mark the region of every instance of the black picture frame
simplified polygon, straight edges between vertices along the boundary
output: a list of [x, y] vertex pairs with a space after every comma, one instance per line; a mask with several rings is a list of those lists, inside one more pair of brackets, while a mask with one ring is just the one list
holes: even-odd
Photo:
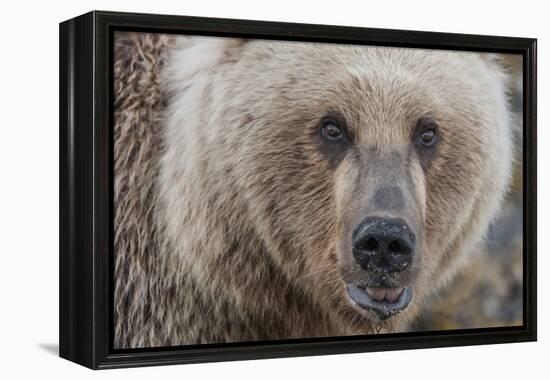
[[[536, 252], [536, 39], [424, 32], [207, 18], [94, 11], [60, 23], [60, 309], [60, 356], [93, 369], [313, 355], [534, 341], [537, 335]], [[524, 196], [523, 325], [518, 327], [485, 328], [462, 330], [402, 333], [395, 334], [293, 340], [124, 350], [114, 350], [112, 333], [113, 277], [113, 127], [113, 34], [120, 30], [216, 36], [376, 45], [522, 54], [523, 58], [523, 124]]]

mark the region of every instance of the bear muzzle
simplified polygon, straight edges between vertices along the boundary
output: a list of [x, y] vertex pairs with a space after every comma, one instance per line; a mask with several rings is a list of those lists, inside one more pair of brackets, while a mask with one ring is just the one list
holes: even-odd
[[354, 260], [364, 274], [359, 276], [368, 280], [346, 282], [346, 293], [354, 305], [362, 309], [376, 313], [379, 318], [384, 320], [404, 310], [411, 302], [413, 294], [412, 288], [403, 284], [410, 278], [410, 270], [416, 249], [416, 235], [405, 221], [399, 218], [368, 216], [362, 220], [352, 233], [352, 242], [351, 247]]

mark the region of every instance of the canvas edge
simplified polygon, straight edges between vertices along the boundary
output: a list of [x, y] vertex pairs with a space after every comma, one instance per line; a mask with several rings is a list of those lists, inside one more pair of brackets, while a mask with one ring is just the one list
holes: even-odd
[[[94, 11], [60, 24], [60, 306], [60, 356], [94, 369], [315, 355], [391, 350], [535, 341], [536, 334], [536, 39], [391, 30], [299, 24]], [[127, 30], [268, 38], [346, 43], [358, 43], [428, 48], [502, 52], [524, 54], [524, 145], [525, 171], [524, 258], [524, 326], [515, 330], [497, 329], [480, 329], [430, 334], [415, 333], [365, 337], [357, 339], [295, 342], [284, 341], [267, 345], [262, 343], [210, 348], [147, 350], [117, 353], [111, 347], [109, 309], [112, 269], [109, 259], [112, 249], [111, 243], [112, 215], [110, 194], [112, 182], [112, 71], [112, 35], [115, 30]]]

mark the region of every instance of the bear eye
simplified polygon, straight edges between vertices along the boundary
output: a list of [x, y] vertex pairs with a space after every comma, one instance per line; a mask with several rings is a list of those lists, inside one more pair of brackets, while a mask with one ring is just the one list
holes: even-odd
[[427, 148], [435, 146], [438, 140], [437, 125], [434, 121], [428, 118], [423, 118], [418, 121], [417, 125], [417, 129], [416, 140], [418, 144], [422, 146]]
[[343, 132], [341, 127], [340, 126], [337, 121], [331, 120], [327, 120], [323, 122], [322, 129], [321, 129], [323, 136], [327, 139], [331, 141], [336, 141], [341, 140], [343, 136]]
[[428, 146], [432, 146], [436, 141], [437, 136], [436, 133], [435, 129], [428, 129], [423, 132], [420, 136], [420, 140], [423, 145]]
[[321, 153], [328, 161], [333, 168], [337, 167], [341, 160], [345, 157], [346, 153], [353, 142], [352, 134], [348, 130], [346, 120], [342, 114], [336, 111], [330, 110], [322, 117], [311, 131], [314, 133], [313, 138]]

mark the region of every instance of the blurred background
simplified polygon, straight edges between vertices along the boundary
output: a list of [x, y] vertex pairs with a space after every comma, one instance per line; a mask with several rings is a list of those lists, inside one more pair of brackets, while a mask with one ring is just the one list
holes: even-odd
[[511, 326], [522, 325], [523, 285], [523, 222], [522, 123], [523, 83], [522, 56], [516, 55], [499, 54], [499, 59], [508, 71], [511, 79], [509, 92], [511, 106], [516, 120], [514, 134], [516, 151], [512, 185], [504, 203], [501, 214], [491, 225], [486, 241], [481, 247], [479, 252], [460, 275], [443, 290], [429, 300], [422, 318], [413, 326], [411, 330], [433, 330], [490, 327]]

